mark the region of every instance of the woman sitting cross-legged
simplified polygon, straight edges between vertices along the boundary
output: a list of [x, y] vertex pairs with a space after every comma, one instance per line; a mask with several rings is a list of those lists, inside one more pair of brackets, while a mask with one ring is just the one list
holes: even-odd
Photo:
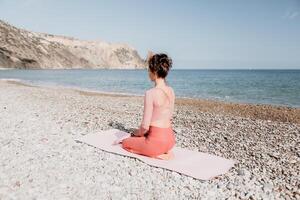
[[165, 79], [168, 74], [169, 69], [172, 67], [172, 60], [165, 54], [148, 55], [148, 74], [151, 81], [155, 82], [155, 86], [145, 92], [144, 101], [144, 110], [142, 122], [139, 128], [135, 130], [134, 135], [122, 141], [122, 148], [133, 153], [139, 154], [160, 159], [168, 160], [173, 158], [173, 152], [171, 150], [175, 144], [175, 136], [173, 130], [171, 121], [174, 108], [175, 96], [173, 89], [167, 84]]

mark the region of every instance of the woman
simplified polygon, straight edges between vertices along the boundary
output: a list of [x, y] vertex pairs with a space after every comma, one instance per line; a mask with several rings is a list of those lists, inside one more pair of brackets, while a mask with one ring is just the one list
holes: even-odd
[[122, 148], [130, 152], [160, 159], [170, 159], [174, 157], [173, 152], [170, 151], [175, 144], [175, 136], [172, 127], [171, 121], [174, 108], [175, 96], [173, 89], [169, 86], [167, 84], [165, 79], [168, 74], [169, 69], [172, 67], [172, 60], [165, 54], [154, 54], [150, 53], [147, 60], [148, 64], [148, 74], [151, 81], [155, 82], [155, 86], [152, 88], [146, 91], [144, 98], [144, 109], [143, 118], [139, 129], [135, 130], [132, 137], [127, 138], [122, 141]]

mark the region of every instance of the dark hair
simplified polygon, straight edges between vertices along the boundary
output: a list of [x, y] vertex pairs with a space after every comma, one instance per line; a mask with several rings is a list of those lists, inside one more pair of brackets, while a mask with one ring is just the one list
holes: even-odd
[[154, 54], [148, 61], [149, 68], [152, 73], [156, 73], [157, 77], [161, 78], [165, 78], [167, 75], [169, 70], [172, 66], [172, 59], [166, 54], [163, 53], [159, 54]]

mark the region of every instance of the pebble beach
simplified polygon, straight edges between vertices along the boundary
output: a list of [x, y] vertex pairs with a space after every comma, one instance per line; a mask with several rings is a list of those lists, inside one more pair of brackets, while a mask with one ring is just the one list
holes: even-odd
[[94, 147], [73, 140], [87, 134], [109, 129], [116, 128], [127, 131], [137, 128], [142, 119], [143, 105], [143, 97], [136, 96], [100, 93], [68, 88], [27, 85], [21, 82], [9, 80], [0, 80], [0, 200], [5, 199], [300, 199], [300, 108], [293, 108], [267, 105], [239, 104], [205, 100], [176, 98], [173, 119], [173, 126], [176, 136], [176, 145], [188, 149], [213, 154], [237, 161], [234, 167], [227, 173], [208, 181], [203, 181], [168, 170], [150, 166], [139, 160], [106, 152]]

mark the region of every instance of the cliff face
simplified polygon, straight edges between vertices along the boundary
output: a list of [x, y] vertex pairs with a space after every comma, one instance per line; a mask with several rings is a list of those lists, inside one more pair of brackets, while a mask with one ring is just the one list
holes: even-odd
[[113, 44], [101, 41], [87, 41], [76, 39], [71, 37], [59, 36], [41, 33], [37, 33], [19, 29], [0, 20], [0, 66], [5, 68], [38, 69], [60, 69], [85, 68], [134, 69], [138, 68], [141, 69], [146, 68], [146, 64], [144, 60], [140, 58], [136, 50], [126, 44]]

